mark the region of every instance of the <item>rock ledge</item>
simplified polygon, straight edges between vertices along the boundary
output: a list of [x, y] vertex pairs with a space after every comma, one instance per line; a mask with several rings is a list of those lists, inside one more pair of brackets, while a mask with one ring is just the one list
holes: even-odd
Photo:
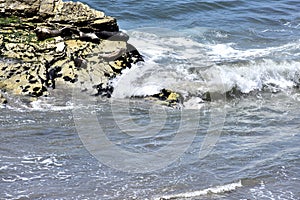
[[57, 87], [73, 87], [75, 82], [79, 85], [80, 89], [90, 94], [104, 95], [109, 96], [112, 91], [108, 84], [109, 80], [121, 73], [122, 69], [131, 67], [131, 64], [142, 60], [142, 58], [136, 49], [131, 45], [127, 43], [128, 37], [125, 33], [120, 32], [115, 19], [104, 14], [103, 12], [95, 10], [79, 2], [64, 2], [60, 0], [5, 0], [0, 1], [0, 12], [2, 17], [0, 19], [0, 53], [1, 58], [0, 67], [0, 85], [1, 91], [19, 95], [25, 95], [34, 97], [45, 96], [49, 95], [49, 88], [54, 89]]
[[[120, 32], [115, 18], [107, 16], [103, 12], [95, 10], [84, 4], [79, 2], [64, 2], [61, 0], [0, 0], [0, 103], [8, 103], [4, 95], [17, 95], [33, 97], [50, 96], [53, 89], [60, 88], [76, 88], [90, 95], [98, 95], [110, 97], [113, 89], [109, 82], [115, 77], [120, 74], [123, 69], [130, 68], [132, 64], [144, 60], [139, 53], [132, 45], [127, 42], [129, 38], [125, 33]], [[166, 105], [171, 106], [180, 102], [181, 95], [168, 90], [162, 90], [161, 93], [146, 98], [161, 101]]]

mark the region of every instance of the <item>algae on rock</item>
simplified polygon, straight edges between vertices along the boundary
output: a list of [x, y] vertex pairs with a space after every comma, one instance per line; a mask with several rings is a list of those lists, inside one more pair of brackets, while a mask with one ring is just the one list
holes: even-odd
[[95, 10], [80, 2], [64, 2], [60, 0], [5, 0], [0, 3], [0, 57], [4, 58], [0, 63], [0, 87], [1, 91], [19, 95], [26, 95], [36, 97], [49, 95], [49, 88], [64, 87], [75, 87], [75, 81], [80, 86], [80, 90], [85, 91], [90, 94], [104, 94], [105, 89], [108, 85], [110, 79], [121, 73], [121, 70], [131, 66], [131, 64], [142, 60], [142, 58], [136, 49], [132, 49], [132, 45], [127, 44], [128, 36], [120, 32], [115, 19], [104, 14], [103, 12]]
[[[98, 95], [110, 97], [113, 89], [110, 83], [112, 79], [121, 74], [122, 70], [126, 68], [130, 68], [131, 64], [144, 60], [139, 53], [132, 45], [127, 42], [129, 38], [125, 33], [120, 32], [115, 18], [107, 16], [103, 12], [95, 10], [84, 4], [79, 2], [64, 2], [61, 0], [1, 0], [0, 5], [0, 94], [0, 103], [6, 103], [7, 101], [2, 94], [5, 93], [16, 95], [23, 95], [33, 97], [47, 96], [54, 92], [54, 89], [61, 88], [62, 90], [74, 87], [90, 95]], [[173, 106], [182, 102], [182, 96], [170, 90], [163, 89], [159, 94], [153, 95], [145, 98], [157, 101], [168, 106]]]

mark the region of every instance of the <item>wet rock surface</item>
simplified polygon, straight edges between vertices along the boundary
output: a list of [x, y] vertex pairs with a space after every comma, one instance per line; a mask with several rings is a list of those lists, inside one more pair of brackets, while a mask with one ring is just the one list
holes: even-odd
[[128, 37], [125, 33], [120, 32], [115, 19], [106, 15], [102, 12], [94, 10], [81, 3], [42, 0], [40, 1], [13, 1], [7, 0], [1, 2], [0, 7], [1, 16], [0, 21], [0, 38], [1, 54], [2, 60], [0, 64], [0, 85], [2, 92], [8, 91], [14, 94], [19, 94], [37, 97], [49, 95], [49, 88], [54, 89], [57, 87], [74, 87], [76, 82], [80, 89], [90, 94], [102, 94], [108, 86], [108, 81], [121, 72], [124, 68], [131, 67], [131, 64], [142, 60], [141, 56], [133, 46], [127, 43]]
[[[0, 0], [0, 91], [0, 95], [1, 103], [6, 103], [7, 101], [2, 94], [7, 93], [15, 95], [23, 95], [32, 97], [49, 96], [54, 89], [59, 88], [76, 88], [90, 95], [98, 95], [110, 97], [113, 91], [113, 87], [109, 84], [112, 79], [121, 74], [121, 71], [126, 68], [130, 68], [132, 64], [144, 60], [139, 53], [132, 45], [127, 42], [129, 38], [125, 33], [120, 32], [115, 18], [107, 16], [103, 12], [95, 10], [84, 4], [79, 2], [64, 2], [60, 0]], [[179, 95], [170, 91], [165, 90], [160, 93], [151, 97], [163, 102], [169, 106], [179, 102]]]
[[159, 103], [159, 104], [169, 106], [169, 107], [180, 108], [180, 104], [181, 106], [183, 103], [183, 96], [178, 93], [167, 89], [163, 89], [158, 93], [150, 96], [146, 96], [145, 99], [146, 100], [153, 101]]

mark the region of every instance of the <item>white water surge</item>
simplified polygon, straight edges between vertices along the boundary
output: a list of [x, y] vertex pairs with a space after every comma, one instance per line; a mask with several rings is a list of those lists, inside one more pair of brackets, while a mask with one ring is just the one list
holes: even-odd
[[299, 52], [300, 42], [290, 43], [281, 46], [252, 49], [239, 49], [235, 43], [216, 44], [197, 41], [191, 37], [184, 37], [182, 33], [164, 29], [137, 29], [129, 32], [131, 38], [129, 42], [136, 46], [144, 56], [146, 61], [137, 65], [123, 73], [114, 83], [115, 88], [114, 97], [120, 98], [151, 95], [159, 92], [163, 88], [167, 88], [181, 93], [184, 97], [193, 96], [199, 96], [205, 92], [213, 92], [222, 93], [234, 89], [247, 94], [254, 91], [266, 91], [271, 92], [288, 91], [299, 85], [300, 60], [294, 58]]

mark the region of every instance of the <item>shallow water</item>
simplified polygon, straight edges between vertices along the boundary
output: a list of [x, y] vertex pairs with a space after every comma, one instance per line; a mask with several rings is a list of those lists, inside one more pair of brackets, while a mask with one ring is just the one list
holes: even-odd
[[[300, 165], [299, 106], [300, 102], [299, 83], [300, 57], [299, 58], [300, 6], [299, 1], [197, 1], [116, 1], [82, 0], [93, 7], [117, 18], [121, 29], [130, 34], [130, 41], [144, 56], [146, 62], [134, 66], [114, 81], [115, 90], [112, 99], [87, 98], [75, 93], [57, 98], [45, 98], [30, 104], [23, 100], [18, 100], [0, 109], [1, 114], [0, 119], [0, 197], [4, 199], [156, 199], [161, 197], [183, 199], [300, 199]], [[171, 109], [140, 100], [128, 100], [129, 96], [153, 94], [163, 88], [168, 88], [180, 92], [185, 98], [183, 108]], [[199, 97], [206, 91], [211, 92], [213, 101], [203, 103]], [[230, 96], [222, 95], [231, 90]]]
[[[299, 117], [297, 108], [299, 104], [298, 100], [290, 101], [290, 97], [280, 94], [261, 98], [251, 97], [234, 102], [227, 102], [224, 107], [218, 103], [205, 104], [199, 111], [189, 110], [193, 118], [182, 115], [182, 111], [166, 109], [166, 115], [151, 116], [157, 120], [164, 120], [163, 130], [154, 135], [152, 131], [157, 131], [157, 123], [149, 122], [147, 111], [152, 105], [141, 102], [130, 102], [131, 114], [124, 112], [124, 102], [118, 102], [119, 108], [112, 113], [107, 102], [99, 101], [91, 110], [97, 113], [99, 122], [109, 141], [120, 146], [127, 151], [134, 151], [141, 156], [130, 162], [124, 163], [123, 168], [116, 164], [123, 155], [105, 146], [98, 147], [103, 151], [107, 151], [108, 157], [101, 155], [104, 163], [109, 156], [116, 162], [103, 164], [88, 152], [89, 147], [83, 145], [82, 141], [86, 142], [79, 133], [81, 127], [75, 126], [73, 117], [81, 116], [69, 110], [60, 111], [28, 109], [21, 111], [7, 108], [1, 110], [1, 174], [1, 196], [8, 199], [26, 198], [31, 199], [79, 199], [83, 198], [92, 199], [153, 199], [169, 195], [178, 195], [181, 200], [182, 195], [194, 199], [299, 199], [299, 134]], [[176, 155], [176, 160], [165, 166], [153, 159], [151, 165], [145, 162], [144, 166], [134, 165], [147, 156], [147, 152], [157, 152], [159, 148], [169, 145], [170, 141], [174, 140], [174, 131], [179, 130], [179, 120], [189, 121], [199, 119], [195, 136], [192, 130], [184, 130], [184, 137], [193, 139], [191, 144], [187, 139], [178, 144], [177, 149], [188, 147], [184, 153]], [[213, 112], [211, 106], [226, 109], [226, 117], [221, 135], [217, 138], [217, 142], [205, 157], [199, 158], [199, 153], [206, 150], [201, 149], [204, 139], [208, 134], [209, 121]], [[132, 124], [123, 118], [133, 120], [137, 124], [147, 124], [147, 130], [140, 135], [119, 128]], [[162, 108], [158, 107], [151, 113], [160, 113]], [[141, 171], [137, 173], [133, 173], [132, 165]], [[95, 128], [85, 124], [84, 129], [89, 130]], [[130, 138], [124, 133], [131, 134]], [[147, 169], [156, 169], [148, 172]], [[170, 155], [163, 158], [169, 159]], [[85, 112], [90, 109], [84, 108]], [[274, 100], [275, 96], [279, 101]]]

